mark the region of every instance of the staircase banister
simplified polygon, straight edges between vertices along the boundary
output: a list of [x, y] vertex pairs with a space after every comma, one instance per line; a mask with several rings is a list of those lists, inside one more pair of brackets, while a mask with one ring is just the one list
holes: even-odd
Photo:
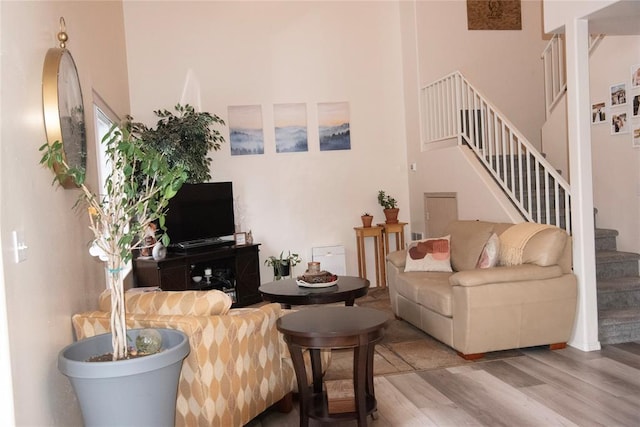
[[555, 40], [560, 38], [560, 35], [556, 33], [553, 36], [549, 41], [543, 50], [541, 55], [541, 59], [544, 59], [546, 54], [553, 48], [553, 44], [555, 41]]
[[488, 107], [500, 116], [503, 122], [517, 138], [520, 143], [526, 147], [528, 152], [540, 163], [541, 163], [551, 176], [566, 189], [570, 189], [570, 185], [556, 170], [539, 152], [518, 129], [506, 116], [503, 112], [488, 100], [486, 96], [469, 82], [459, 71], [451, 74], [457, 73], [464, 82], [466, 84], [473, 90]]
[[423, 90], [434, 85], [451, 78], [462, 77], [462, 75], [460, 71], [457, 70], [452, 72], [429, 83], [421, 87], [422, 91]]

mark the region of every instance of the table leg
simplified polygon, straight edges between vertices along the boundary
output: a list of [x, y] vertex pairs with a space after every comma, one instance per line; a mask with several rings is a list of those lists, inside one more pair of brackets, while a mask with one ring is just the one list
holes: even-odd
[[309, 415], [308, 417], [311, 401], [311, 392], [307, 380], [306, 370], [301, 347], [291, 344], [287, 341], [297, 379], [298, 389], [300, 396], [299, 400], [300, 402], [300, 427], [309, 427]]
[[380, 270], [381, 246], [382, 241], [379, 237], [375, 236], [374, 237], [374, 253], [376, 268], [376, 285], [381, 286]]
[[320, 354], [320, 349], [309, 349], [312, 372], [313, 389], [314, 393], [322, 393], [322, 364]]
[[380, 239], [379, 250], [378, 254], [377, 252], [380, 275], [380, 279], [377, 283], [379, 287], [385, 288], [386, 286], [386, 276], [385, 257], [385, 253], [382, 242]]
[[369, 350], [368, 349], [369, 345], [365, 343], [354, 348], [354, 361], [353, 359], [354, 381], [355, 402], [357, 417], [358, 427], [367, 426], [367, 414], [366, 401], [367, 393], [366, 391], [368, 380], [367, 376], [369, 371], [367, 364]]
[[389, 233], [385, 230], [383, 231], [384, 237], [384, 245], [385, 253], [388, 253], [390, 244], [389, 241]]
[[364, 250], [365, 250], [364, 245], [364, 238], [358, 235], [357, 240], [357, 245], [358, 265], [359, 277], [366, 279], [366, 262]]
[[404, 248], [405, 244], [404, 229], [404, 225], [402, 229], [400, 230], [398, 239], [396, 239], [396, 246], [397, 250], [400, 250]]
[[375, 397], [373, 377], [374, 377], [373, 373], [374, 369], [374, 364], [375, 344], [368, 344], [368, 349], [366, 357], [367, 357], [366, 362], [366, 391], [369, 396]]

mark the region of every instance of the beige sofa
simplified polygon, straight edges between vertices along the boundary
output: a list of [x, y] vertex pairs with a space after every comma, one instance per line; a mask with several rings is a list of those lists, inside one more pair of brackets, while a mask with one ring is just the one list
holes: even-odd
[[[183, 364], [177, 397], [175, 426], [241, 427], [270, 406], [279, 403], [282, 410], [291, 410], [291, 394], [298, 388], [291, 357], [281, 334], [276, 329], [276, 320], [289, 311], [281, 309], [280, 304], [268, 304], [255, 308], [230, 309], [232, 302], [229, 296], [221, 291], [142, 292], [134, 290], [126, 293], [127, 326], [131, 328], [168, 328], [181, 330], [189, 336], [190, 352]], [[73, 315], [72, 321], [78, 340], [109, 331], [110, 309], [110, 294], [106, 292], [100, 296], [99, 310]], [[322, 355], [323, 369], [328, 366], [331, 354], [325, 351]], [[304, 360], [309, 363], [307, 354]]]
[[[451, 272], [421, 271], [405, 271], [407, 250], [390, 253], [387, 257], [388, 284], [392, 308], [396, 316], [409, 322], [435, 338], [457, 350], [461, 356], [470, 359], [482, 357], [485, 352], [550, 344], [551, 348], [563, 348], [570, 337], [573, 328], [577, 301], [577, 280], [571, 269], [571, 239], [564, 230], [554, 227], [528, 223], [514, 225], [479, 221], [455, 221], [449, 224], [446, 234], [450, 236], [450, 256]], [[493, 232], [499, 237], [500, 247], [497, 266], [478, 269], [478, 262]]]

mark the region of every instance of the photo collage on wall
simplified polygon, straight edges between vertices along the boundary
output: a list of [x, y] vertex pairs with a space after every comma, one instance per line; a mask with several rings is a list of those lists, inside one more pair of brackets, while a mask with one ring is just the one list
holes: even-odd
[[596, 102], [592, 104], [591, 119], [591, 124], [609, 124], [611, 135], [631, 135], [633, 148], [640, 148], [640, 63], [630, 67], [629, 81], [612, 84], [609, 89], [609, 99], [607, 100], [610, 108], [607, 108], [607, 102]]
[[632, 117], [631, 124], [631, 129], [633, 141], [633, 147], [640, 148], [640, 72], [640, 64], [637, 64], [631, 67], [631, 113]]
[[[244, 106], [228, 106], [229, 139], [232, 156], [264, 154], [265, 152], [262, 105], [246, 105]], [[275, 138], [275, 153], [309, 152], [309, 144], [307, 126], [307, 105], [302, 103], [273, 104], [273, 123]], [[349, 106], [348, 102], [317, 103], [318, 119], [319, 151], [351, 150]]]

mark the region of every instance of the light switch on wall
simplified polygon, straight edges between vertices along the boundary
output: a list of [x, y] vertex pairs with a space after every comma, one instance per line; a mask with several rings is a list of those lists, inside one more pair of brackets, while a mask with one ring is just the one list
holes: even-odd
[[410, 164], [410, 170], [415, 172], [416, 170], [417, 172], [417, 165], [415, 162]]
[[28, 248], [24, 236], [24, 230], [14, 230], [12, 233], [13, 246], [14, 256], [14, 263], [19, 263], [27, 260], [27, 250]]

